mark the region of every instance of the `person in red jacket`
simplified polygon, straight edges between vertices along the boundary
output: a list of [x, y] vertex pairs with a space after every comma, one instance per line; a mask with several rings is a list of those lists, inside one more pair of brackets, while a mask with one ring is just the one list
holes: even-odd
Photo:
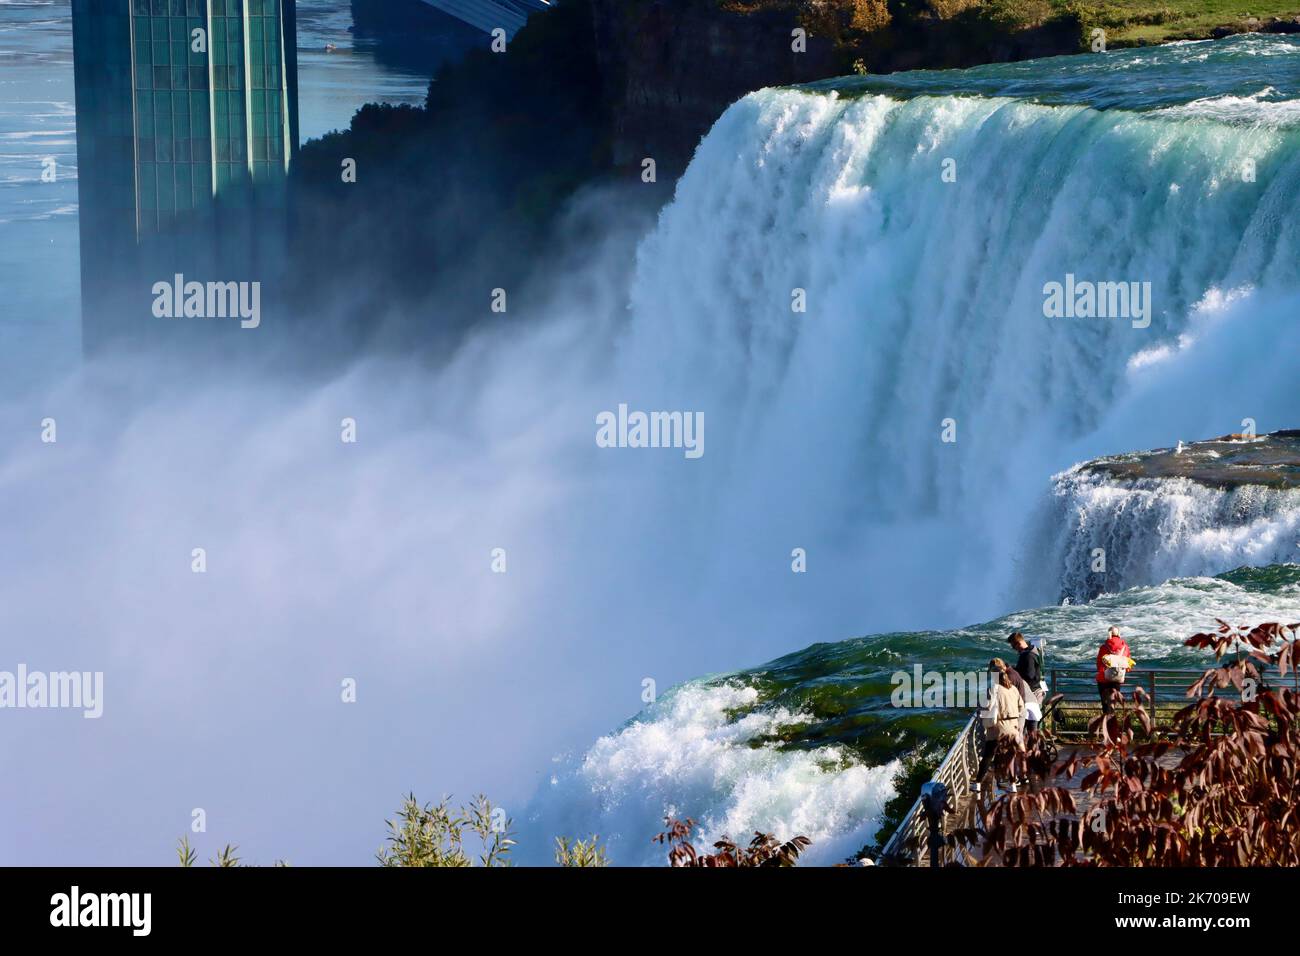
[[1126, 667], [1132, 665], [1130, 649], [1119, 633], [1118, 629], [1112, 626], [1109, 630], [1107, 638], [1100, 647], [1097, 656], [1097, 683], [1103, 714], [1111, 714], [1113, 695], [1121, 690], [1121, 683], [1109, 679], [1106, 672], [1108, 667], [1107, 657], [1113, 655], [1121, 657], [1127, 662]]

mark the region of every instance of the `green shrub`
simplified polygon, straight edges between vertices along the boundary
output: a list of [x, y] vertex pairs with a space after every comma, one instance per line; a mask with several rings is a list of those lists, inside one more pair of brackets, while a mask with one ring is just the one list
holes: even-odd
[[607, 867], [609, 863], [605, 849], [598, 841], [598, 836], [594, 835], [587, 841], [556, 837], [555, 864], [564, 867]]
[[446, 797], [438, 803], [421, 806], [412, 793], [405, 798], [396, 821], [386, 821], [390, 831], [386, 846], [377, 851], [377, 859], [382, 867], [467, 867], [475, 865], [463, 845], [466, 832], [476, 835], [482, 844], [481, 865], [489, 867], [509, 866], [509, 850], [516, 843], [510, 836], [512, 822], [496, 809], [484, 795], [477, 795], [466, 808], [454, 809]]
[[1018, 30], [1041, 26], [1056, 15], [1056, 11], [1049, 0], [988, 0], [980, 6], [983, 18], [996, 25], [1007, 29]]
[[922, 786], [930, 780], [939, 767], [956, 736], [955, 731], [943, 735], [930, 744], [920, 747], [903, 757], [900, 767], [893, 780], [895, 795], [885, 803], [873, 843], [866, 845], [848, 862], [855, 863], [862, 857], [874, 858], [880, 855], [884, 847], [920, 795]]

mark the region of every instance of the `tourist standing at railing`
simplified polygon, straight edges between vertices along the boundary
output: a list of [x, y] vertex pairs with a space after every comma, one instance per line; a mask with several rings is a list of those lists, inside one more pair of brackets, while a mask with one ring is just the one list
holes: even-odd
[[1019, 655], [1014, 670], [1032, 689], [1039, 705], [1043, 704], [1046, 694], [1046, 687], [1042, 674], [1043, 659], [1039, 650], [1031, 646], [1021, 632], [1015, 631], [1008, 637], [1008, 642]]
[[981, 782], [988, 771], [990, 762], [998, 744], [1003, 738], [1011, 738], [1019, 747], [1023, 743], [1020, 733], [1020, 727], [1024, 714], [1024, 700], [1013, 685], [1008, 671], [1001, 671], [992, 663], [988, 671], [992, 679], [986, 704], [979, 714], [985, 730], [985, 741], [976, 775], [971, 784], [971, 792], [980, 793]]
[[1000, 676], [1005, 675], [1020, 695], [1024, 705], [1024, 712], [1019, 729], [1022, 741], [1029, 742], [1026, 734], [1035, 732], [1042, 717], [1041, 707], [1037, 695], [1031, 685], [1015, 670], [1009, 667], [1004, 660], [996, 658], [990, 661], [990, 671], [996, 669]]
[[1129, 647], [1120, 634], [1117, 628], [1112, 626], [1109, 630], [1107, 638], [1100, 647], [1097, 656], [1097, 683], [1103, 714], [1112, 714], [1114, 696], [1119, 693], [1128, 671], [1136, 664], [1131, 656]]

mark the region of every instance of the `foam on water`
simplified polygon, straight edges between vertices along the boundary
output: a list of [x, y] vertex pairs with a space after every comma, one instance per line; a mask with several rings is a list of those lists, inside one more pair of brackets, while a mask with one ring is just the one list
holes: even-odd
[[[919, 664], [926, 670], [980, 670], [992, 654], [1009, 658], [1004, 638], [1013, 628], [1046, 641], [1048, 666], [1089, 667], [1109, 626], [1119, 626], [1141, 667], [1200, 668], [1212, 664], [1211, 656], [1182, 647], [1182, 641], [1196, 631], [1213, 629], [1218, 618], [1241, 624], [1300, 622], [1300, 566], [1289, 565], [1220, 578], [1186, 578], [1109, 595], [1088, 604], [1044, 607], [1015, 613], [980, 625], [951, 631], [890, 634], [808, 648], [752, 670], [682, 685], [579, 756], [558, 759], [556, 770], [534, 800], [523, 824], [524, 859], [538, 863], [553, 834], [602, 835], [616, 864], [663, 864], [666, 855], [660, 845], [645, 845], [667, 815], [697, 818], [703, 826], [695, 847], [704, 848], [723, 833], [735, 839], [759, 829], [785, 839], [801, 833], [814, 841], [805, 859], [814, 864], [838, 863], [873, 839], [883, 803], [893, 795], [898, 760], [865, 761], [840, 744], [818, 744], [824, 733], [842, 734], [850, 714], [857, 723], [857, 737], [902, 754], [928, 742], [937, 729], [955, 730], [969, 715], [963, 711], [931, 712], [932, 725], [899, 726], [916, 712], [891, 709], [888, 699], [891, 675]], [[874, 684], [883, 687], [864, 708], [858, 691]]]
[[1155, 111], [1155, 115], [1183, 118], [1206, 118], [1221, 122], [1286, 127], [1300, 125], [1300, 99], [1287, 99], [1272, 86], [1268, 86], [1253, 94], [1243, 96], [1227, 95], [1200, 98], [1189, 103], [1166, 107]]
[[[1059, 578], [1061, 595], [1084, 602], [1104, 590], [1113, 591], [1176, 577], [1215, 574], [1245, 565], [1257, 567], [1295, 559], [1300, 538], [1300, 491], [1246, 485], [1231, 489], [1212, 488], [1188, 479], [1168, 478], [1119, 481], [1077, 468], [1056, 477], [1054, 505], [1049, 512], [1045, 562], [1051, 575]], [[1093, 570], [1097, 547], [1105, 551], [1104, 574]]]
[[601, 738], [581, 758], [561, 760], [548, 786], [552, 792], [533, 803], [524, 859], [542, 863], [550, 844], [542, 835], [547, 831], [606, 836], [611, 854], [619, 864], [662, 864], [666, 849], [650, 842], [666, 816], [693, 817], [698, 825], [692, 843], [702, 851], [724, 836], [745, 844], [757, 829], [785, 839], [800, 833], [815, 841], [805, 861], [825, 864], [837, 862], [861, 848], [873, 835], [882, 804], [891, 795], [896, 763], [868, 768], [841, 748], [830, 746], [811, 750], [783, 749], [774, 737], [809, 720], [808, 716], [780, 707], [755, 710], [759, 691], [739, 681], [710, 684], [698, 681], [678, 687], [617, 732]]

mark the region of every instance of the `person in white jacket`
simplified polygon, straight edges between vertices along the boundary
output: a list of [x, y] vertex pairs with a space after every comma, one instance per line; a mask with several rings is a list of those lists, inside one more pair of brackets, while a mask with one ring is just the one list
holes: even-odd
[[981, 783], [988, 771], [990, 761], [1000, 740], [1009, 738], [1015, 741], [1017, 747], [1023, 746], [1021, 727], [1025, 713], [1024, 699], [1005, 672], [990, 664], [989, 673], [991, 679], [987, 700], [979, 715], [985, 730], [985, 742], [976, 774], [971, 784], [971, 791], [977, 793], [981, 791]]
[[1042, 717], [1041, 705], [1037, 693], [1022, 677], [1018, 672], [1001, 659], [995, 658], [990, 663], [990, 669], [996, 668], [999, 674], [1005, 674], [1021, 696], [1025, 707], [1025, 714], [1020, 728], [1022, 743], [1028, 743], [1027, 733], [1034, 733]]

